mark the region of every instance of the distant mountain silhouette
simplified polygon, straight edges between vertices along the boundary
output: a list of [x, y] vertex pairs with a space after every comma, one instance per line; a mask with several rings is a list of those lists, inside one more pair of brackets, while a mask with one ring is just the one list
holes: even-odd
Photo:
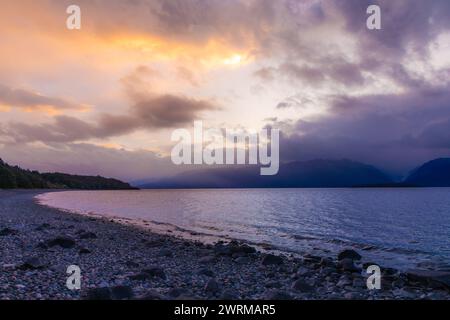
[[61, 189], [65, 188], [76, 189], [90, 189], [88, 190], [105, 189], [109, 190], [116, 189], [133, 189], [129, 184], [115, 179], [111, 179], [98, 176], [81, 176], [58, 173], [46, 173], [42, 174], [36, 171], [25, 170], [17, 166], [11, 166], [4, 162], [0, 158], [0, 189], [13, 189], [17, 188], [26, 189], [46, 189], [57, 188]]
[[413, 184], [418, 186], [427, 187], [450, 187], [450, 158], [440, 158], [428, 162], [413, 171], [405, 181], [406, 183]]
[[280, 165], [280, 169], [278, 174], [273, 176], [261, 176], [259, 166], [230, 167], [218, 168], [204, 169], [185, 172], [170, 178], [163, 179], [142, 185], [141, 188], [292, 188], [296, 187], [301, 188], [346, 187], [381, 185], [390, 185], [394, 182], [385, 174], [376, 168], [372, 166], [348, 160], [312, 160], [301, 162], [293, 162]]

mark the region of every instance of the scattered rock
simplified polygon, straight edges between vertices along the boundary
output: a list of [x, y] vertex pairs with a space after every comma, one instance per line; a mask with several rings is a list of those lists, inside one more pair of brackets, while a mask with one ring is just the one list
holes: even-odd
[[330, 258], [321, 258], [320, 262], [319, 263], [320, 266], [325, 267], [334, 267], [335, 265], [332, 259]]
[[167, 293], [169, 297], [173, 298], [177, 298], [182, 295], [186, 295], [188, 292], [188, 290], [184, 288], [174, 288], [168, 291], [170, 292]]
[[213, 278], [208, 281], [204, 289], [207, 293], [215, 294], [219, 292], [220, 290], [220, 286], [218, 282]]
[[33, 270], [42, 269], [46, 267], [46, 265], [43, 260], [39, 257], [34, 257], [27, 259], [19, 268], [23, 270]]
[[271, 282], [267, 282], [265, 285], [266, 288], [281, 288], [282, 286], [283, 285], [279, 282], [277, 281], [273, 281]]
[[59, 246], [66, 249], [73, 248], [76, 244], [75, 240], [70, 237], [66, 236], [60, 236], [48, 241], [47, 244], [49, 247], [58, 246]]
[[356, 266], [354, 264], [353, 260], [348, 258], [342, 260], [340, 260], [338, 264], [338, 266], [342, 271], [351, 272], [361, 272], [362, 270]]
[[169, 258], [173, 257], [173, 254], [171, 250], [169, 249], [164, 248], [160, 250], [159, 255], [162, 257], [171, 257]]
[[174, 300], [180, 300], [180, 301], [184, 300], [187, 301], [198, 300], [199, 298], [195, 296], [188, 295], [182, 294], [184, 295], [181, 295]]
[[421, 283], [427, 285], [440, 286], [450, 290], [450, 272], [435, 271], [421, 270], [413, 269], [406, 272], [407, 279], [413, 282]]
[[139, 266], [139, 264], [131, 260], [129, 260], [125, 262], [125, 265], [130, 268], [138, 268]]
[[283, 291], [277, 290], [269, 290], [265, 292], [263, 296], [263, 300], [292, 300], [293, 298], [291, 295]]
[[112, 299], [117, 300], [131, 299], [134, 297], [134, 293], [131, 287], [127, 286], [115, 286], [111, 288], [111, 293]]
[[51, 225], [47, 223], [44, 223], [35, 228], [36, 231], [42, 231], [50, 228], [51, 226]]
[[101, 287], [99, 288], [94, 288], [90, 289], [86, 292], [85, 299], [90, 300], [112, 300], [111, 291], [108, 287]]
[[14, 229], [8, 228], [7, 227], [0, 230], [0, 236], [7, 236], [14, 235], [18, 234], [18, 231]]
[[353, 282], [349, 280], [351, 279], [346, 278], [342, 278], [337, 282], [336, 286], [340, 288], [343, 288], [348, 286], [352, 286]]
[[151, 277], [158, 277], [164, 279], [166, 279], [166, 275], [164, 269], [163, 269], [159, 267], [154, 266], [147, 269], [143, 270], [143, 273], [147, 274]]
[[357, 300], [362, 299], [362, 295], [360, 293], [356, 292], [348, 292], [344, 294], [344, 298], [348, 300]]
[[156, 291], [152, 290], [149, 291], [144, 294], [144, 295], [139, 298], [141, 300], [165, 300], [165, 297], [161, 294]]
[[228, 246], [232, 254], [235, 253], [251, 254], [256, 253], [256, 249], [246, 244], [242, 244], [236, 241], [233, 241], [229, 243]]
[[251, 263], [252, 259], [251, 261], [251, 258], [247, 257], [240, 257], [236, 259], [235, 258], [235, 262], [239, 264], [246, 264]]
[[37, 248], [45, 250], [48, 249], [48, 245], [46, 244], [47, 243], [42, 241], [40, 242], [36, 245], [36, 249]]
[[133, 274], [129, 276], [130, 281], [131, 280], [140, 281], [146, 280], [150, 278], [149, 274], [148, 274], [144, 272], [140, 272], [140, 273]]
[[202, 269], [199, 271], [199, 275], [204, 275], [210, 277], [214, 277], [214, 272], [208, 269]]
[[214, 263], [216, 260], [217, 259], [213, 256], [206, 256], [201, 258], [197, 261], [202, 264], [207, 264]]
[[307, 293], [311, 292], [315, 289], [314, 288], [303, 280], [302, 279], [298, 279], [300, 280], [295, 281], [292, 286], [292, 289], [300, 292]]
[[355, 251], [351, 249], [347, 249], [342, 251], [338, 254], [338, 260], [340, 261], [346, 259], [357, 260], [361, 260], [362, 256]]
[[307, 264], [311, 264], [320, 263], [320, 262], [322, 259], [322, 257], [317, 256], [309, 254], [305, 254], [302, 259], [303, 262]]
[[266, 266], [269, 265], [279, 265], [283, 264], [283, 258], [279, 256], [277, 256], [270, 254], [266, 254], [263, 259], [261, 264]]
[[408, 291], [402, 288], [403, 289], [395, 289], [393, 292], [393, 293], [397, 298], [406, 299], [414, 299], [416, 296], [417, 295], [412, 292]]
[[82, 232], [81, 234], [80, 232], [79, 238], [82, 239], [96, 239], [97, 237], [97, 235], [95, 233], [91, 232]]
[[226, 289], [226, 291], [225, 289], [219, 299], [222, 300], [239, 300], [240, 297], [239, 296], [234, 290]]
[[215, 244], [213, 250], [216, 255], [224, 255], [229, 256], [239, 254], [245, 255], [246, 254], [252, 254], [256, 252], [256, 249], [246, 244], [242, 244], [237, 241], [232, 241], [228, 244], [226, 246], [223, 242], [219, 242]]
[[90, 254], [91, 252], [89, 249], [85, 248], [80, 248], [79, 253], [80, 254]]

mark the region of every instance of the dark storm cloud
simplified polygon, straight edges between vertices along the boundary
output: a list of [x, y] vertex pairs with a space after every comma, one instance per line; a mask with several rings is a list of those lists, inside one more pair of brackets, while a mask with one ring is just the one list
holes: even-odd
[[[302, 5], [298, 2], [299, 9], [294, 5], [287, 6], [288, 10], [284, 15], [286, 28], [278, 27], [276, 36], [267, 37], [260, 45], [269, 51], [277, 48], [279, 57], [285, 56], [285, 61], [277, 65], [262, 66], [255, 74], [259, 79], [272, 81], [274, 77], [286, 77], [291, 80], [299, 80], [308, 85], [327, 85], [340, 84], [348, 86], [365, 85], [369, 75], [371, 80], [378, 78], [390, 79], [405, 89], [414, 89], [424, 85], [423, 79], [407, 70], [403, 65], [412, 54], [426, 64], [429, 60], [429, 46], [437, 36], [450, 30], [450, 2], [446, 0], [418, 1], [399, 0], [395, 1], [381, 0], [339, 0], [315, 2], [313, 6]], [[356, 59], [349, 60], [345, 56], [345, 52], [328, 47], [327, 34], [316, 44], [305, 45], [301, 27], [307, 29], [319, 27], [324, 22], [334, 19], [344, 20], [344, 28], [337, 27], [346, 38], [353, 39], [354, 48]], [[366, 29], [367, 7], [375, 3], [381, 7], [382, 21], [382, 29], [375, 31]], [[312, 13], [317, 9], [325, 19], [316, 19]], [[290, 26], [289, 21], [294, 22]]]
[[204, 100], [199, 100], [186, 97], [167, 94], [158, 96], [150, 97], [137, 103], [130, 108], [128, 113], [123, 115], [118, 115], [102, 114], [96, 123], [87, 122], [70, 116], [56, 116], [53, 122], [49, 123], [34, 125], [23, 123], [11, 123], [8, 128], [0, 132], [4, 136], [12, 137], [15, 142], [31, 142], [35, 141], [50, 142], [70, 142], [98, 138], [104, 138], [123, 135], [141, 129], [155, 129], [172, 128], [188, 124], [201, 117], [201, 112], [216, 110], [217, 106], [212, 102]]
[[27, 108], [34, 109], [42, 107], [52, 107], [56, 109], [80, 109], [84, 107], [64, 99], [42, 95], [38, 93], [22, 89], [18, 89], [12, 88], [2, 84], [0, 84], [0, 104], [5, 105], [11, 107], [23, 108]]
[[[402, 95], [377, 95], [357, 97], [339, 96], [332, 98], [332, 109], [329, 115], [315, 121], [306, 121], [300, 120], [290, 126], [292, 134], [282, 136], [280, 154], [284, 161], [301, 160], [316, 158], [348, 158], [380, 165], [393, 172], [405, 172], [421, 162], [440, 156], [450, 156], [450, 91], [444, 88], [413, 92]], [[279, 126], [286, 126], [285, 122]]]
[[298, 65], [294, 63], [284, 63], [276, 69], [263, 68], [255, 72], [255, 75], [263, 80], [267, 80], [276, 73], [279, 76], [284, 76], [291, 80], [298, 81], [311, 86], [315, 86], [326, 82], [341, 83], [348, 85], [364, 85], [365, 78], [362, 74], [361, 69], [358, 65], [350, 64], [343, 61], [324, 60], [323, 65], [312, 67], [308, 65]]

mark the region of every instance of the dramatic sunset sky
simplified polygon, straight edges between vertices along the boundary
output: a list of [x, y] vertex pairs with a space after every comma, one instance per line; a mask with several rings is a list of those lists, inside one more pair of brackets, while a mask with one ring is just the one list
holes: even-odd
[[[425, 161], [450, 154], [450, 0], [389, 0], [383, 1], [347, 0], [19, 0], [0, 2], [0, 157], [11, 163], [38, 170], [111, 176], [129, 181], [173, 174], [177, 170], [167, 157], [174, 143], [169, 140], [174, 128], [191, 128], [194, 120], [203, 120], [207, 127], [258, 129], [268, 125], [282, 130], [280, 157], [284, 161], [324, 158], [334, 159], [347, 158], [375, 165], [393, 175], [401, 175]], [[82, 12], [82, 30], [66, 30], [66, 7], [72, 4], [80, 5]], [[382, 10], [382, 30], [367, 30], [366, 25], [366, 9], [371, 4], [379, 4]]]

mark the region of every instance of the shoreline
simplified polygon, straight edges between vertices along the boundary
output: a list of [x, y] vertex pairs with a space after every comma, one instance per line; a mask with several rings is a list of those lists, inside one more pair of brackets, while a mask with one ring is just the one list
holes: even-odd
[[[227, 243], [206, 244], [193, 240], [181, 239], [171, 235], [155, 233], [149, 230], [119, 223], [106, 217], [86, 216], [44, 206], [33, 200], [36, 195], [57, 190], [0, 190], [0, 299], [188, 299], [250, 299], [415, 299], [450, 299], [450, 275], [427, 272], [403, 273], [391, 268], [382, 268], [382, 290], [368, 290], [366, 286], [366, 274], [355, 257], [331, 257], [323, 258], [307, 254], [302, 257], [292, 257], [259, 252], [247, 244], [235, 242]], [[78, 265], [81, 270], [81, 291], [72, 291], [66, 288], [67, 270], [69, 265]]]

